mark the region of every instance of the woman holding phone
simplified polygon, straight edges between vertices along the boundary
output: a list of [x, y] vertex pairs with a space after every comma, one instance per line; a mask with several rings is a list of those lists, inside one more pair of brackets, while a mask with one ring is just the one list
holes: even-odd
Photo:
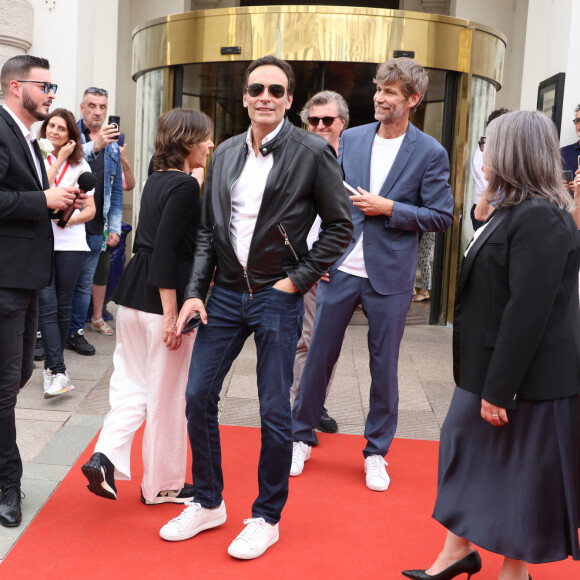
[[[71, 318], [73, 294], [85, 255], [89, 248], [86, 242], [85, 223], [93, 218], [95, 214], [93, 191], [89, 191], [82, 211], [76, 210], [65, 228], [59, 228], [53, 220], [54, 248], [53, 275], [49, 286], [39, 291], [38, 297], [39, 311], [39, 328], [44, 342], [45, 356], [43, 376], [44, 390], [44, 399], [52, 398], [73, 389], [66, 367], [63, 353]], [[68, 110], [60, 108], [51, 112], [49, 117], [43, 122], [38, 135], [49, 140], [53, 148], [52, 152], [47, 154], [45, 161], [50, 186], [62, 186], [74, 184], [81, 173], [92, 171], [85, 160], [79, 131], [73, 114]]]
[[90, 491], [99, 496], [115, 500], [117, 495], [115, 479], [130, 479], [130, 453], [134, 434], [146, 419], [142, 453], [144, 472], [141, 487], [141, 501], [146, 504], [185, 503], [193, 498], [193, 485], [185, 483], [187, 455], [187, 428], [185, 412], [185, 389], [195, 334], [175, 335], [176, 322], [191, 268], [200, 214], [200, 189], [197, 180], [189, 175], [194, 168], [204, 167], [213, 146], [210, 136], [213, 129], [210, 119], [203, 113], [190, 109], [175, 109], [161, 115], [155, 140], [155, 171], [146, 182], [143, 192], [133, 250], [135, 254], [125, 270], [112, 299], [118, 304], [116, 332], [117, 343], [113, 359], [114, 370], [110, 383], [110, 411], [107, 415], [92, 458], [82, 467]]

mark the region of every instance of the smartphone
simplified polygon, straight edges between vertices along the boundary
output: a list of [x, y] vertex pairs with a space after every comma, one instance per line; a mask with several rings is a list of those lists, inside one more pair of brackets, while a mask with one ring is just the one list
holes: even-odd
[[563, 179], [568, 182], [570, 182], [574, 180], [574, 175], [573, 171], [569, 170], [564, 170], [563, 173]]
[[181, 333], [183, 334], [187, 334], [191, 332], [197, 328], [201, 323], [201, 318], [199, 312], [197, 312], [187, 323], [184, 327]]
[[343, 181], [343, 184], [348, 191], [354, 195], [362, 195], [360, 192], [350, 185], [345, 181]]
[[125, 134], [123, 133], [122, 132], [119, 136], [118, 141], [118, 145], [119, 147], [123, 147], [124, 146], [125, 138]]
[[[108, 124], [111, 125], [115, 125], [118, 131], [120, 130], [120, 117], [118, 116], [111, 115], [108, 119]], [[118, 139], [117, 137], [116, 141]]]

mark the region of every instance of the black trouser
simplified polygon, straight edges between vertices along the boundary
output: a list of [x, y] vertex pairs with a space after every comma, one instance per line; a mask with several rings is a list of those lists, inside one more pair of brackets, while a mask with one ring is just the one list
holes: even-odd
[[22, 475], [22, 463], [16, 440], [15, 407], [18, 393], [30, 378], [33, 368], [33, 356], [36, 339], [38, 312], [36, 291], [0, 288], [0, 487], [11, 485], [19, 486]]

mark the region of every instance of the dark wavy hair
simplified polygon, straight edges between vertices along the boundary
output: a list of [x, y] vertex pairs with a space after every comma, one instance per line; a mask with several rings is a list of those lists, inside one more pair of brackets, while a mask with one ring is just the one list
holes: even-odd
[[73, 113], [66, 109], [62, 108], [58, 108], [50, 112], [48, 117], [43, 122], [40, 128], [39, 133], [40, 138], [46, 138], [46, 131], [48, 124], [52, 118], [59, 117], [65, 121], [69, 137], [68, 138], [75, 141], [76, 145], [68, 160], [71, 165], [78, 165], [84, 157], [84, 153], [80, 136], [80, 132], [74, 117]]
[[195, 146], [210, 137], [213, 130], [212, 122], [207, 115], [197, 110], [185, 108], [175, 108], [161, 115], [158, 121], [158, 128], [155, 138], [154, 167], [155, 171], [173, 169], [183, 170], [184, 160]]

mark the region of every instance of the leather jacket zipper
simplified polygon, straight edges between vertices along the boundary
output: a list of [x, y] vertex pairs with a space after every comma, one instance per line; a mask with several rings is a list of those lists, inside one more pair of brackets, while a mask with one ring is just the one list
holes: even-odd
[[253, 291], [250, 284], [249, 279], [247, 272], [247, 268], [245, 267], [243, 267], [244, 277], [245, 278], [249, 293], [249, 299], [252, 300], [253, 300]]
[[284, 241], [285, 245], [289, 247], [290, 250], [296, 261], [299, 261], [298, 255], [296, 253], [294, 249], [282, 224], [283, 223], [279, 223], [278, 228], [284, 239]]

